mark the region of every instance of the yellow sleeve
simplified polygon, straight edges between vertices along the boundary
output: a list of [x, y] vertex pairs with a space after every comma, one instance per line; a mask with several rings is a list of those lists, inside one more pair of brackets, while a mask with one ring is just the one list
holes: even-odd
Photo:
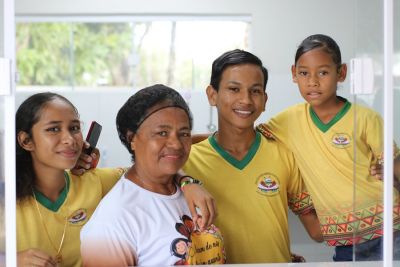
[[314, 209], [314, 208], [311, 196], [308, 191], [304, 191], [295, 195], [289, 196], [288, 197], [289, 203], [289, 207], [292, 211], [294, 213], [297, 215], [305, 214], [310, 212], [310, 211]]
[[306, 187], [303, 179], [295, 161], [294, 157], [292, 153], [290, 153], [291, 157], [291, 174], [290, 180], [288, 184], [288, 204], [290, 209], [297, 215], [308, 213], [310, 210], [314, 209], [312, 200], [311, 196]]
[[381, 117], [378, 113], [374, 112], [373, 112], [372, 116], [369, 116], [365, 118], [365, 126], [363, 135], [364, 135], [366, 143], [371, 150], [374, 156], [374, 159], [377, 160], [382, 159], [383, 153], [383, 121]]
[[293, 180], [288, 191], [288, 204], [293, 213], [297, 215], [308, 213], [309, 211], [314, 209], [313, 202], [310, 193], [308, 192], [300, 175], [299, 176], [299, 177], [294, 176], [292, 180]]
[[98, 168], [93, 170], [94, 171], [94, 175], [100, 179], [102, 187], [102, 193], [103, 197], [108, 193], [115, 184], [120, 178], [125, 171], [125, 169], [121, 168]]
[[288, 109], [280, 113], [269, 120], [268, 122], [260, 124], [257, 126], [257, 130], [265, 136], [265, 138], [278, 140], [286, 145], [289, 137], [289, 125], [290, 125], [289, 121], [292, 116], [293, 112], [292, 111]]

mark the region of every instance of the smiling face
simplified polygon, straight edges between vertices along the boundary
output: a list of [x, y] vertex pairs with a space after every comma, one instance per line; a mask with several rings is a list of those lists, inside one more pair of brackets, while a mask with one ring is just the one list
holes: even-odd
[[183, 109], [175, 107], [167, 107], [157, 111], [145, 119], [132, 139], [131, 146], [135, 153], [135, 167], [139, 172], [148, 174], [146, 176], [156, 179], [160, 177], [167, 177], [175, 175], [179, 169], [183, 166], [187, 159], [190, 151], [191, 143], [191, 133], [189, 119], [187, 114]]
[[177, 242], [175, 246], [176, 246], [176, 250], [177, 254], [181, 255], [185, 255], [183, 254], [187, 253], [187, 243], [185, 241], [181, 240], [182, 241]]
[[73, 167], [78, 159], [83, 145], [83, 140], [79, 118], [72, 106], [57, 97], [47, 103], [39, 112], [39, 119], [33, 126], [31, 130], [31, 136], [24, 132], [18, 133], [18, 141], [23, 148], [31, 153], [34, 169], [39, 172], [45, 170], [53, 169], [62, 170], [69, 169]]
[[309, 51], [300, 56], [295, 66], [292, 66], [292, 73], [293, 81], [298, 84], [299, 89], [302, 96], [312, 107], [321, 107], [329, 105], [335, 102], [337, 98], [336, 93], [337, 87], [337, 83], [345, 81], [347, 68], [345, 64], [342, 64], [338, 71], [338, 67], [334, 62], [331, 55], [321, 48], [317, 48]]
[[265, 109], [265, 105], [267, 98], [264, 89], [264, 78], [262, 70], [259, 66], [252, 64], [241, 64], [237, 65], [228, 66], [223, 72], [219, 86], [219, 90], [217, 92], [211, 85], [207, 89], [207, 93], [210, 104], [217, 107], [218, 111], [219, 124], [219, 128], [227, 126], [243, 129], [253, 129], [255, 121]]

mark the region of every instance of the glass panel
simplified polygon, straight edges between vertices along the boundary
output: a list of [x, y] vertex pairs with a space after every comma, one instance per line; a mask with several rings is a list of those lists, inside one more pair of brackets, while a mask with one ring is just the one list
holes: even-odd
[[[4, 107], [4, 98], [0, 96], [0, 266], [5, 266], [5, 215], [5, 198], [4, 183], [5, 179], [4, 175], [5, 171], [4, 166], [4, 133], [5, 125], [4, 118], [5, 114]], [[1, 16], [0, 23], [0, 57], [4, 57], [4, 48], [3, 44], [4, 38], [4, 32], [3, 28], [4, 28], [3, 16]], [[3, 14], [4, 8], [4, 1], [0, 0], [0, 14]]]
[[4, 259], [5, 251], [5, 182], [4, 184], [5, 179], [4, 156], [4, 130], [5, 126], [4, 121], [4, 99], [0, 95], [0, 266], [5, 266], [5, 257]]
[[[394, 15], [393, 13], [394, 21], [394, 76], [394, 126], [394, 139], [398, 147], [400, 147], [400, 33], [400, 0], [395, 0], [394, 3]], [[394, 170], [397, 180], [400, 184], [400, 154], [394, 163]], [[400, 254], [400, 237], [394, 238], [394, 254]], [[400, 261], [400, 258], [395, 258], [395, 260]], [[397, 264], [400, 264], [398, 261]], [[398, 188], [400, 189], [400, 185]], [[399, 255], [396, 256], [400, 257]]]
[[104, 88], [128, 87], [141, 88], [153, 83], [162, 83], [182, 90], [203, 89], [208, 83], [211, 66], [210, 62], [223, 52], [235, 48], [248, 49], [248, 37], [249, 23], [241, 21], [188, 21], [157, 20], [153, 21], [138, 22], [105, 23], [101, 22], [91, 23], [61, 23], [57, 22], [35, 23], [17, 23], [17, 64], [20, 75], [19, 88], [25, 87], [44, 86], [69, 86], [91, 88], [100, 86]]
[[[369, 260], [380, 260], [383, 255], [383, 181], [371, 175], [368, 170], [370, 166], [383, 162], [383, 135], [384, 131], [383, 124], [374, 119], [374, 112], [383, 117], [384, 109], [384, 90], [383, 73], [384, 69], [383, 50], [383, 19], [383, 1], [363, 0], [358, 0], [356, 6], [356, 34], [355, 57], [372, 60], [374, 82], [372, 90], [355, 96], [355, 103], [370, 108], [372, 112], [359, 109], [355, 111], [355, 141], [358, 141], [358, 147], [354, 149], [355, 156], [354, 175], [354, 214], [361, 219], [354, 232], [354, 239], [356, 244], [353, 251], [353, 255], [356, 261]], [[394, 123], [394, 139], [398, 144], [400, 135], [399, 126], [399, 90], [400, 72], [395, 76], [394, 103], [394, 121], [389, 123]], [[394, 11], [395, 21], [394, 25], [395, 53], [394, 62], [400, 71], [399, 37], [399, 1], [395, 0]], [[394, 221], [394, 229], [400, 229], [399, 200], [399, 186], [394, 191], [393, 213]], [[395, 232], [395, 244], [400, 242], [400, 235]], [[396, 257], [400, 257], [399, 250]]]
[[[377, 163], [378, 159], [383, 153], [383, 130], [382, 125], [378, 125], [376, 120], [369, 125], [368, 122], [356, 120], [354, 130], [356, 139], [358, 137], [357, 132], [361, 131], [365, 131], [365, 140], [354, 140], [376, 149], [371, 155], [369, 151], [361, 152], [355, 149], [354, 182], [354, 213], [359, 219], [359, 223], [355, 228], [354, 235], [355, 243], [353, 252], [353, 256], [356, 261], [367, 260], [378, 260], [382, 258], [383, 254], [383, 244], [372, 246], [376, 242], [380, 239], [383, 241], [382, 235], [383, 231], [383, 183], [374, 177], [370, 176], [368, 170], [371, 165]], [[379, 1], [366, 1], [358, 0], [357, 5], [355, 55], [358, 58], [367, 58], [372, 60], [374, 73], [374, 91], [364, 95], [355, 95], [355, 103], [369, 108], [383, 116], [383, 17], [383, 2]], [[366, 115], [359, 110], [355, 110], [354, 115], [356, 118]], [[368, 249], [365, 247], [370, 243], [372, 247]], [[370, 253], [376, 253], [371, 256]], [[365, 129], [369, 126], [369, 130]]]
[[[70, 59], [74, 72], [73, 84], [79, 86], [128, 86], [133, 84], [129, 58], [132, 48], [132, 41], [133, 25], [128, 23], [77, 23], [72, 24], [74, 53]], [[52, 25], [56, 25], [56, 23], [48, 23]]]
[[[136, 84], [139, 88], [154, 83], [164, 83], [174, 88], [178, 88], [186, 90], [194, 89], [203, 90], [205, 85], [209, 83], [209, 75], [211, 68], [211, 62], [218, 56], [224, 52], [236, 48], [247, 49], [248, 31], [249, 24], [244, 22], [224, 21], [180, 21], [174, 22], [156, 21], [158, 22], [146, 23], [137, 26], [135, 30], [135, 39], [140, 39], [142, 43], [136, 43], [135, 49], [138, 55], [138, 69], [135, 73]], [[150, 30], [145, 30], [147, 26]]]
[[63, 86], [73, 84], [71, 77], [71, 62], [70, 58], [71, 50], [71, 34], [70, 24], [64, 23], [58, 23], [54, 24], [46, 23], [35, 23], [33, 24], [21, 23], [17, 25], [17, 47], [18, 55], [17, 59], [21, 85], [52, 85]]

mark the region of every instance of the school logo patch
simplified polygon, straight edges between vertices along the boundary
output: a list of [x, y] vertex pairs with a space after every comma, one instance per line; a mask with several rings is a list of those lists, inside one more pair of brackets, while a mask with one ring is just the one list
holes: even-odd
[[269, 173], [265, 173], [261, 175], [256, 179], [257, 191], [259, 193], [268, 196], [273, 196], [279, 193], [280, 189], [280, 185], [279, 180], [274, 174]]
[[332, 139], [332, 143], [335, 147], [340, 148], [345, 148], [349, 146], [351, 141], [351, 139], [349, 135], [345, 133], [337, 133], [333, 135]]
[[77, 210], [70, 215], [68, 219], [68, 222], [71, 224], [77, 225], [78, 224], [82, 224], [86, 221], [87, 217], [87, 214], [86, 209], [82, 209], [84, 208]]

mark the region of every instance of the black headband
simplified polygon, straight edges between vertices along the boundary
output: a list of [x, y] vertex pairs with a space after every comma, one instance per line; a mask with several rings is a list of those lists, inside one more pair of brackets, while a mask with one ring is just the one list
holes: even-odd
[[143, 116], [139, 121], [137, 124], [137, 131], [143, 122], [153, 114], [163, 109], [172, 107], [179, 108], [183, 110], [184, 110], [188, 117], [189, 118], [190, 118], [190, 114], [188, 114], [188, 112], [185, 108], [180, 105], [174, 104], [168, 104], [164, 105]]

